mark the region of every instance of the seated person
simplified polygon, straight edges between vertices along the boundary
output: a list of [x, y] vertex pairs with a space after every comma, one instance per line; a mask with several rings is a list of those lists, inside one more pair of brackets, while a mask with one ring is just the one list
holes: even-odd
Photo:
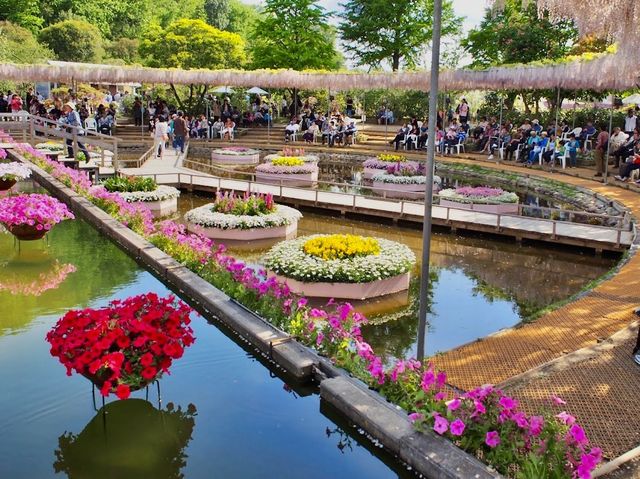
[[640, 142], [640, 133], [638, 129], [635, 129], [632, 136], [627, 139], [618, 149], [614, 150], [613, 154], [615, 161], [615, 166], [618, 167], [623, 163], [625, 163], [628, 158], [633, 155], [635, 146]]
[[236, 124], [235, 123], [231, 118], [227, 118], [221, 131], [222, 138], [225, 139], [231, 140], [233, 137]]
[[419, 129], [418, 136], [418, 149], [423, 149], [426, 145], [428, 137], [428, 124], [427, 122], [423, 122], [423, 123]]
[[597, 130], [593, 124], [593, 122], [589, 121], [580, 134], [579, 140], [583, 146], [584, 151], [586, 152], [586, 140], [592, 138], [594, 134], [595, 135]]
[[505, 160], [510, 161], [514, 159], [514, 154], [520, 145], [523, 144], [524, 136], [521, 130], [519, 130], [516, 133], [507, 144], [505, 150]]
[[109, 110], [104, 109], [102, 114], [97, 120], [97, 124], [98, 132], [107, 135], [111, 135], [114, 122], [113, 116], [110, 114]]
[[203, 114], [201, 115], [200, 115], [199, 119], [196, 124], [198, 138], [206, 138], [207, 136], [208, 127], [208, 123], [206, 119], [204, 114]]
[[546, 131], [542, 131], [539, 138], [537, 142], [529, 152], [528, 156], [527, 165], [530, 166], [532, 165], [542, 152], [546, 151], [547, 146], [549, 143], [549, 139]]
[[319, 131], [319, 127], [316, 123], [312, 123], [303, 135], [303, 140], [308, 143], [312, 143], [313, 142], [315, 137]]
[[220, 117], [219, 116], [217, 120], [213, 122], [212, 127], [213, 133], [212, 137], [216, 137], [221, 134], [221, 133], [224, 128], [224, 124]]
[[357, 129], [356, 125], [354, 121], [350, 121], [344, 132], [344, 141], [345, 145], [348, 144], [353, 144], [354, 142], [355, 135], [357, 134]]
[[285, 142], [289, 142], [291, 138], [291, 137], [295, 136], [293, 135], [298, 132], [300, 128], [300, 126], [296, 121], [295, 119], [292, 119], [289, 124], [285, 127]]
[[391, 141], [388, 143], [391, 145], [395, 144], [395, 150], [398, 150], [400, 142], [404, 141], [406, 136], [410, 133], [410, 128], [405, 122], [402, 127], [397, 131], [395, 138]]
[[529, 132], [529, 135], [526, 141], [526, 144], [522, 152], [519, 162], [523, 163], [527, 162], [530, 154], [536, 146], [540, 139], [532, 128]]
[[625, 182], [629, 180], [631, 175], [632, 171], [640, 169], [640, 151], [636, 150], [634, 156], [629, 158], [628, 161], [621, 165], [619, 170], [619, 174], [615, 176], [615, 179], [619, 181]]

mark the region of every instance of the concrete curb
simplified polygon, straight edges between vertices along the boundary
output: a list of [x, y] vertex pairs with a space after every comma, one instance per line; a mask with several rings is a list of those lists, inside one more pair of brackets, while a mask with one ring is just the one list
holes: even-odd
[[213, 316], [263, 354], [272, 360], [298, 381], [307, 381], [314, 377], [320, 381], [320, 397], [338, 410], [348, 419], [367, 432], [372, 439], [378, 441], [398, 458], [428, 478], [437, 479], [498, 479], [503, 477], [449, 441], [429, 431], [422, 433], [415, 432], [404, 411], [392, 405], [378, 394], [312, 350], [294, 340], [287, 334], [247, 311], [219, 290], [81, 196], [15, 152], [9, 152], [19, 160], [31, 166], [34, 179], [56, 197], [68, 205], [75, 213], [117, 244], [130, 255], [177, 291], [190, 297], [199, 311]]

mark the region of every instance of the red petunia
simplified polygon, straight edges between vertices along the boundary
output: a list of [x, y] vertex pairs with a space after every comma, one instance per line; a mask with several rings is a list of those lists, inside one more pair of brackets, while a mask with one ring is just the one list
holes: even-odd
[[129, 386], [125, 384], [119, 384], [116, 389], [116, 396], [121, 400], [123, 400], [129, 398], [131, 392]]
[[144, 368], [141, 372], [141, 376], [145, 379], [150, 381], [154, 379], [155, 379], [156, 375], [157, 375], [158, 371], [155, 367], [151, 366]]

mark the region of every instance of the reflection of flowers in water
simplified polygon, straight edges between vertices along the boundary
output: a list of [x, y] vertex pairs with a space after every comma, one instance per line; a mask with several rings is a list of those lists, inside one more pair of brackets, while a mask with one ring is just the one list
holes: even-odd
[[70, 479], [86, 478], [97, 479], [119, 477], [129, 477], [139, 479], [181, 479], [185, 476], [180, 472], [186, 465], [187, 456], [185, 450], [191, 438], [195, 424], [196, 408], [192, 403], [183, 411], [179, 405], [177, 409], [169, 402], [165, 410], [159, 410], [143, 399], [129, 399], [112, 402], [103, 407], [87, 425], [80, 434], [66, 432], [58, 438], [58, 448], [55, 452], [56, 459], [53, 466], [56, 473], [64, 472]]
[[25, 295], [38, 296], [45, 292], [45, 291], [58, 288], [62, 282], [64, 282], [68, 275], [76, 271], [76, 267], [72, 264], [61, 264], [56, 261], [53, 267], [50, 271], [44, 272], [39, 274], [37, 279], [30, 281], [26, 281], [20, 278], [0, 277], [0, 291], [7, 291], [14, 295]]

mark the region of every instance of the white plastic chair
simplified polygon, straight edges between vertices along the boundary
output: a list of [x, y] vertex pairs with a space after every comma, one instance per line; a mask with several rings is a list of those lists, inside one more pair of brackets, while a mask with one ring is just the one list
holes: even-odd
[[416, 150], [418, 149], [418, 136], [409, 134], [410, 135], [405, 135], [404, 139], [401, 142], [405, 150], [408, 149], [408, 144], [413, 143], [415, 151]]
[[85, 125], [85, 130], [88, 131], [92, 131], [97, 132], [97, 122], [95, 118], [89, 117], [87, 118], [86, 118], [84, 123]]
[[454, 147], [456, 150], [456, 154], [460, 154], [461, 150], [465, 152], [466, 152], [463, 137], [459, 136], [458, 139], [458, 143], [453, 145], [449, 146], [446, 147], [447, 153], [451, 153], [451, 151]]

